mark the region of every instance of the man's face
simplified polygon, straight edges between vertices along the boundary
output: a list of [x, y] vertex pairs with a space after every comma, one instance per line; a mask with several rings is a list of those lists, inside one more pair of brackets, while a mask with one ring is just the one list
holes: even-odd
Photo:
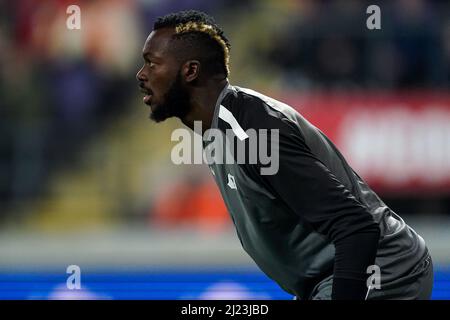
[[136, 76], [141, 90], [144, 94], [143, 102], [151, 107], [151, 113], [150, 118], [156, 122], [160, 122], [171, 117], [176, 117], [183, 118], [188, 112], [190, 108], [189, 101], [190, 96], [182, 81], [180, 62], [176, 58], [170, 48], [170, 40], [175, 30], [166, 28], [153, 31], [146, 40], [143, 51], [144, 65], [139, 71]]

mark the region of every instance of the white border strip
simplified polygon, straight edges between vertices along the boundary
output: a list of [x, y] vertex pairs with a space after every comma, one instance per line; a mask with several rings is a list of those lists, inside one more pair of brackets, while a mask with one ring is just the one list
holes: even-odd
[[231, 127], [236, 136], [242, 141], [248, 138], [250, 138], [249, 137], [239, 124], [231, 112], [222, 105], [220, 105], [219, 114], [219, 118], [220, 118], [229, 124], [230, 124]]

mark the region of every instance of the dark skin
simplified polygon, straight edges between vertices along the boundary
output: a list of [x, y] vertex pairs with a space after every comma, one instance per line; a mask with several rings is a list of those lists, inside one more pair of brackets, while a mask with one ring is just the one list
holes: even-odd
[[[166, 113], [157, 120], [153, 119], [158, 122], [174, 116], [179, 118], [187, 126], [193, 130], [195, 121], [201, 121], [203, 132], [211, 127], [215, 104], [221, 92], [228, 82], [226, 76], [222, 74], [211, 76], [202, 71], [202, 66], [199, 60], [183, 58], [183, 50], [174, 50], [174, 44], [171, 37], [175, 34], [175, 28], [163, 28], [151, 32], [146, 41], [142, 52], [145, 63], [136, 75], [141, 91], [145, 94], [144, 103], [150, 106], [152, 112]], [[169, 99], [175, 95], [178, 99]]]

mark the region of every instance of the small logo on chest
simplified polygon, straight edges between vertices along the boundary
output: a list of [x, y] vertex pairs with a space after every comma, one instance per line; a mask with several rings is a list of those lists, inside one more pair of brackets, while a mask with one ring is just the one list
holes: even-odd
[[228, 183], [227, 185], [232, 189], [236, 189], [237, 191], [237, 187], [236, 185], [234, 176], [233, 176], [230, 174], [228, 174]]

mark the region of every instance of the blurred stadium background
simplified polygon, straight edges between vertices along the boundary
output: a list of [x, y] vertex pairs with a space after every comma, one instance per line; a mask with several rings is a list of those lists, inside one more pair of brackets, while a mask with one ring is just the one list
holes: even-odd
[[[425, 238], [434, 257], [435, 269], [434, 299], [450, 299], [450, 25], [450, 2], [415, 0], [378, 1], [222, 0], [120, 0], [96, 1], [21, 0], [0, 2], [0, 298], [5, 299], [201, 299], [205, 298], [292, 299], [259, 271], [241, 248], [231, 222], [208, 170], [201, 166], [175, 166], [170, 159], [172, 129], [183, 126], [174, 119], [157, 126], [148, 119], [148, 109], [142, 103], [134, 76], [142, 64], [141, 49], [156, 17], [172, 11], [193, 8], [212, 13], [232, 42], [231, 83], [264, 92], [292, 105], [326, 133], [339, 147], [352, 165], [382, 197], [385, 201]], [[369, 31], [366, 27], [366, 9], [371, 3], [381, 6], [382, 30]], [[81, 7], [81, 30], [68, 30], [66, 9], [72, 3]], [[81, 290], [68, 290], [66, 269], [70, 264], [81, 267]]]

